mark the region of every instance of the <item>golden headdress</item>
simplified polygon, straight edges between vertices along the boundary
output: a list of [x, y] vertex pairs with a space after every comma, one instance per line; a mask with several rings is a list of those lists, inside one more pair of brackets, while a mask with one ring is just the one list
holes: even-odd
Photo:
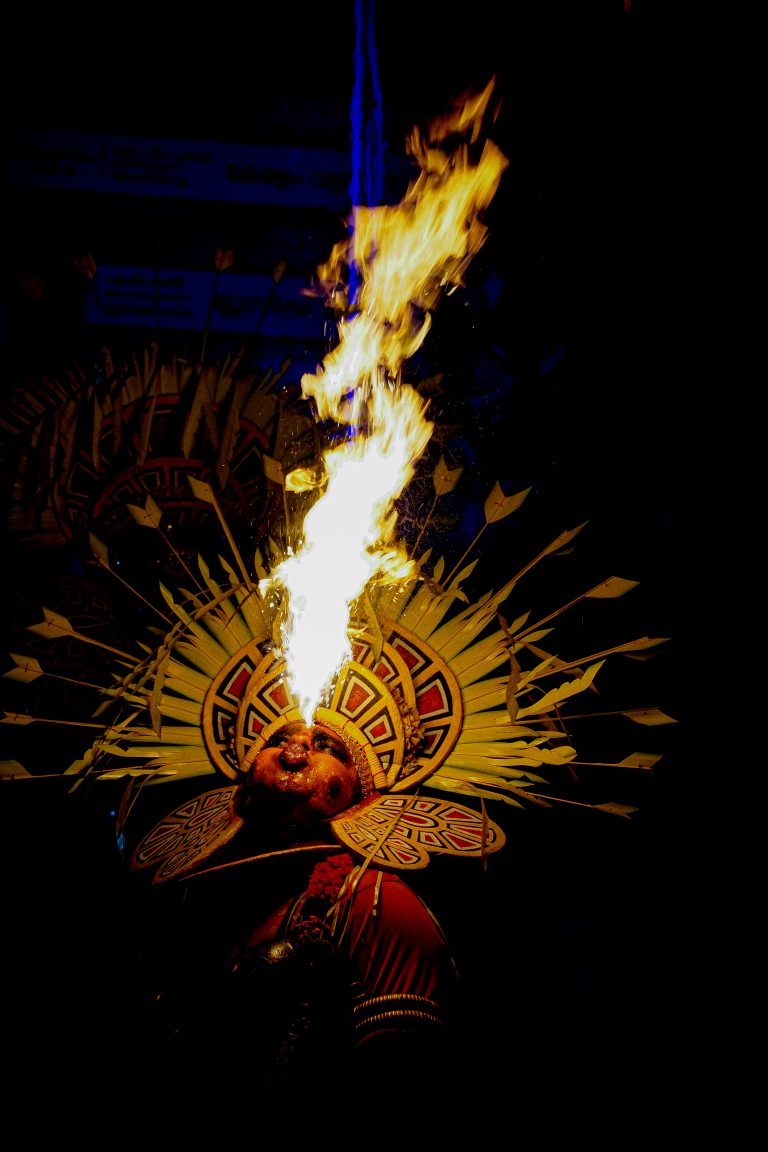
[[[174, 557], [175, 590], [160, 582], [162, 630], [145, 620], [138, 654], [115, 650], [112, 678], [95, 718], [103, 727], [88, 751], [66, 770], [73, 784], [93, 779], [126, 781], [120, 828], [139, 788], [173, 780], [218, 779], [218, 786], [184, 800], [133, 847], [132, 862], [160, 879], [186, 874], [242, 828], [235, 801], [249, 759], [272, 726], [288, 720], [297, 707], [283, 664], [278, 607], [263, 589], [293, 543], [292, 524], [301, 520], [318, 448], [316, 419], [352, 423], [343, 389], [330, 404], [319, 396], [320, 377], [303, 378], [302, 398], [315, 404], [314, 414], [275, 392], [279, 375], [240, 371], [238, 359], [195, 365], [159, 355], [155, 347], [129, 363], [114, 362], [109, 352], [93, 376], [46, 383], [30, 407], [27, 382], [13, 394], [9, 418], [29, 433], [19, 468], [32, 476], [44, 434], [58, 438], [46, 448], [63, 462], [47, 488], [37, 524], [88, 546], [98, 568], [119, 578], [104, 538], [151, 530]], [[363, 782], [363, 803], [331, 821], [335, 838], [362, 859], [395, 868], [422, 868], [432, 852], [482, 856], [501, 847], [505, 835], [485, 805], [555, 804], [557, 790], [546, 778], [576, 763], [568, 709], [594, 682], [608, 655], [641, 655], [663, 641], [647, 638], [598, 648], [594, 655], [565, 658], [548, 640], [560, 607], [531, 622], [525, 608], [508, 621], [502, 614], [524, 576], [546, 557], [567, 551], [583, 524], [559, 535], [495, 588], [470, 601], [465, 590], [476, 565], [464, 556], [452, 570], [428, 549], [415, 556], [401, 576], [373, 577], [350, 607], [348, 634], [351, 652], [320, 705], [323, 717], [352, 742]], [[436, 131], [432, 144], [415, 135], [410, 147], [424, 169], [406, 201], [412, 212], [424, 188], [438, 187], [434, 210], [441, 228], [455, 183], [461, 244], [482, 244], [485, 231], [476, 218], [487, 204], [507, 162], [496, 149], [483, 150], [489, 181], [481, 187], [465, 150], [458, 165], [441, 148], [461, 122]], [[364, 381], [369, 392], [381, 368], [388, 397], [401, 389], [396, 370], [423, 339], [427, 323], [414, 335], [411, 314], [427, 315], [442, 284], [459, 284], [473, 250], [459, 247], [447, 253], [438, 279], [427, 269], [404, 295], [402, 313], [384, 315], [378, 354]], [[354, 262], [366, 274], [385, 248], [386, 213], [370, 209], [357, 211]], [[164, 534], [164, 516], [171, 507], [178, 523], [213, 525], [195, 564]], [[508, 495], [496, 483], [484, 502], [485, 528], [520, 510], [531, 489]], [[462, 468], [449, 468], [443, 455], [426, 474], [427, 453], [419, 463], [432, 484], [432, 508], [455, 488]], [[363, 281], [358, 316], [370, 323], [377, 288], [401, 282], [402, 270], [384, 263], [378, 279]], [[623, 596], [636, 582], [612, 576], [567, 601], [567, 606]], [[37, 636], [85, 639], [61, 612], [46, 609]], [[29, 681], [45, 673], [36, 658], [21, 654], [8, 678]], [[623, 715], [647, 727], [673, 722], [662, 711], [624, 708]], [[242, 558], [241, 542], [258, 511], [261, 521], [252, 560]], [[332, 287], [340, 282], [338, 253], [319, 276]], [[659, 757], [633, 753], [620, 764], [648, 769]], [[626, 816], [633, 807], [608, 801], [589, 806]], [[426, 222], [423, 211], [408, 236], [421, 243]], [[6, 778], [25, 774], [16, 761], [1, 765]], [[305, 489], [287, 484], [297, 469], [304, 472]], [[5, 715], [6, 723], [30, 723], [33, 716]], [[473, 107], [479, 115], [489, 103], [490, 88]], [[45, 407], [67, 417], [46, 424]], [[125, 429], [133, 435], [133, 454], [126, 458]], [[331, 356], [328, 375], [342, 374]]]
[[[500, 612], [513, 593], [518, 576], [471, 604], [459, 596], [466, 568], [441, 585], [444, 563], [437, 561], [430, 579], [419, 573], [400, 583], [379, 585], [366, 594], [366, 619], [351, 618], [352, 656], [335, 680], [317, 719], [335, 726], [365, 759], [369, 793], [361, 804], [331, 821], [335, 838], [357, 855], [394, 868], [424, 867], [431, 851], [477, 856], [501, 848], [505, 833], [487, 814], [487, 800], [515, 806], [558, 802], [543, 773], [566, 769], [578, 756], [569, 736], [571, 703], [589, 689], [608, 655], [642, 653], [663, 642], [645, 637], [570, 663], [541, 648], [550, 627], [528, 625], [526, 612], [508, 625]], [[183, 601], [164, 593], [179, 622], [123, 682], [117, 697], [144, 710], [147, 721], [109, 727], [79, 769], [106, 779], [127, 778], [131, 787], [219, 774], [230, 783], [188, 800], [150, 831], [133, 854], [136, 867], [155, 867], [157, 879], [184, 874], [233, 837], [243, 824], [233, 803], [251, 757], [275, 728], [300, 715], [272, 641], [274, 620], [256, 585], [225, 563], [230, 582], [226, 588], [207, 575], [207, 594], [187, 594]], [[612, 578], [589, 590], [582, 599], [613, 599], [634, 587], [634, 582]], [[671, 722], [662, 711], [629, 709], [624, 715], [648, 727]], [[559, 536], [540, 556], [566, 548], [579, 529]], [[591, 806], [625, 816], [633, 807], [609, 800]], [[623, 766], [648, 768], [658, 756], [626, 756]], [[106, 756], [119, 758], [119, 766], [103, 764]], [[506, 499], [517, 507], [527, 493]]]

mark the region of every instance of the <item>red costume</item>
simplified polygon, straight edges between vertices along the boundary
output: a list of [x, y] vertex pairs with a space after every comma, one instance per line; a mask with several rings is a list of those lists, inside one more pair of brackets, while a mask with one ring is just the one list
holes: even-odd
[[408, 1031], [427, 1033], [441, 1028], [452, 1001], [457, 974], [443, 931], [425, 903], [398, 875], [377, 870], [354, 868], [352, 857], [343, 854], [329, 858], [315, 867], [307, 889], [300, 897], [279, 909], [251, 935], [245, 955], [257, 947], [268, 954], [270, 945], [289, 941], [297, 946], [327, 943], [348, 975], [352, 998], [352, 1035], [355, 1048], [383, 1033]]

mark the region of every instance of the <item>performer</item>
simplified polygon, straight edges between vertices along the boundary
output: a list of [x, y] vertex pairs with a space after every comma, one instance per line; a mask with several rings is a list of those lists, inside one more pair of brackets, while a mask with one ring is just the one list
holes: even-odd
[[[383, 774], [377, 758], [357, 727], [326, 708], [317, 710], [322, 719], [309, 726], [291, 710], [260, 732], [244, 756], [242, 780], [226, 797], [228, 815], [205, 855], [208, 867], [181, 867], [186, 880], [185, 903], [207, 882], [210, 891], [202, 900], [199, 932], [209, 936], [203, 945], [188, 934], [165, 971], [166, 988], [151, 987], [151, 1000], [158, 1008], [152, 1028], [169, 1065], [182, 1075], [187, 1088], [198, 1081], [205, 1098], [216, 1099], [231, 1086], [232, 1068], [246, 1075], [250, 1088], [239, 1101], [247, 1110], [259, 1099], [279, 1114], [301, 1100], [300, 1124], [334, 1096], [342, 1069], [349, 1097], [348, 1116], [365, 1100], [372, 1084], [383, 1084], [404, 1069], [417, 1070], [421, 1088], [437, 1087], [450, 1069], [451, 1030], [457, 1005], [458, 971], [443, 930], [425, 902], [397, 872], [382, 869], [334, 844], [333, 821], [341, 816], [353, 825], [376, 812]], [[157, 862], [156, 844], [167, 840], [173, 818], [160, 822], [137, 844], [131, 860], [136, 869]], [[224, 924], [225, 943], [211, 940], [210, 900], [222, 902], [240, 929]], [[275, 885], [275, 872], [259, 895], [258, 864], [279, 862], [282, 875]], [[479, 841], [494, 850], [505, 841], [500, 828], [491, 822]], [[252, 869], [250, 882], [240, 876], [238, 895], [221, 889], [234, 872]], [[265, 914], [270, 895], [287, 885], [294, 890]], [[396, 809], [397, 820], [415, 818], [403, 805]], [[210, 1070], [225, 1053], [226, 1074]], [[393, 835], [392, 818], [387, 815], [384, 829]], [[473, 826], [472, 814], [467, 809], [461, 818]]]

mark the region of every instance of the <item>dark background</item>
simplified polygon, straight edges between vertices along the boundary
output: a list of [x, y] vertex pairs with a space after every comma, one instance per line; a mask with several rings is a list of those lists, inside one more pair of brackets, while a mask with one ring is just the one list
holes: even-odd
[[[626, 738], [626, 752], [659, 746], [664, 758], [647, 778], [605, 782], [612, 799], [637, 798], [641, 810], [632, 820], [562, 812], [501, 813], [509, 844], [488, 866], [459, 875], [452, 861], [439, 861], [420, 882], [454, 944], [467, 989], [466, 1059], [447, 1092], [516, 1136], [519, 1124], [546, 1134], [625, 1140], [653, 1132], [658, 1118], [682, 1103], [678, 1068], [691, 1054], [699, 876], [692, 850], [696, 766], [689, 742], [683, 675], [686, 626], [682, 573], [688, 489], [680, 412], [692, 387], [676, 320], [679, 287], [680, 139], [672, 28], [645, 4], [605, 3], [594, 5], [525, 3], [502, 14], [489, 4], [452, 14], [441, 5], [378, 4], [375, 32], [382, 95], [384, 138], [395, 200], [405, 134], [495, 75], [501, 108], [493, 137], [511, 162], [488, 215], [489, 240], [470, 266], [466, 284], [438, 309], [422, 368], [443, 371], [445, 419], [459, 424], [469, 506], [453, 544], [470, 539], [478, 507], [496, 479], [508, 493], [531, 485], [534, 508], [513, 527], [512, 542], [535, 546], [588, 519], [572, 569], [543, 574], [532, 595], [587, 586], [613, 574], [641, 581], [612, 617], [613, 639], [669, 635], [673, 643], [650, 664], [618, 671], [616, 694], [675, 716], [678, 725]], [[354, 4], [321, 9], [186, 15], [164, 29], [128, 10], [98, 29], [67, 14], [59, 27], [14, 17], [24, 80], [9, 83], [10, 157], [27, 130], [74, 131], [347, 151], [354, 68]], [[137, 1074], [131, 986], [147, 927], [115, 847], [112, 796], [94, 793], [74, 801], [57, 782], [3, 783], [8, 1013], [17, 1019], [11, 1063], [24, 1109], [32, 1109], [37, 1085], [57, 1086], [72, 1128], [95, 1141], [131, 1104], [131, 1077]], [[88, 331], [62, 271], [73, 248], [93, 251], [99, 263], [147, 259], [187, 267], [205, 266], [213, 247], [232, 243], [242, 271], [267, 272], [282, 255], [294, 274], [310, 276], [340, 232], [337, 213], [96, 197], [12, 186], [6, 221], [4, 358], [6, 382], [25, 370], [40, 372], [108, 336], [140, 343], [157, 333]], [[18, 293], [18, 274], [32, 264], [45, 268], [57, 290], [51, 311], [31, 319]], [[483, 547], [492, 580], [511, 544], [499, 534]], [[164, 1077], [146, 1053], [138, 1075]], [[592, 615], [595, 636], [609, 626]]]

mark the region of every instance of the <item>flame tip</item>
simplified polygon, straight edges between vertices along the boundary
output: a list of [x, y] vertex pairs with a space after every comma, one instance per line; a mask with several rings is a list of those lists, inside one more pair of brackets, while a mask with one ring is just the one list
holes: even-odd
[[[507, 160], [496, 147], [469, 148], [466, 140], [475, 143], [497, 79], [494, 75], [483, 90], [457, 101], [448, 114], [433, 121], [426, 136], [415, 126], [405, 146], [421, 168], [399, 205], [353, 206], [346, 223], [351, 235], [335, 245], [326, 263], [317, 268], [316, 293], [336, 305], [338, 341], [314, 373], [301, 376], [302, 396], [312, 401], [316, 421], [332, 421], [346, 430], [341, 443], [331, 444], [322, 455], [328, 482], [305, 516], [301, 548], [289, 548], [279, 577], [289, 599], [281, 636], [289, 679], [298, 700], [317, 701], [349, 655], [349, 607], [375, 577], [411, 563], [394, 542], [397, 517], [395, 502], [410, 481], [435, 427], [425, 416], [430, 402], [402, 380], [403, 365], [415, 355], [432, 327], [431, 315], [442, 295], [463, 286], [466, 268], [487, 237], [480, 216], [494, 195]], [[351, 299], [347, 288], [352, 266], [361, 282]], [[447, 144], [462, 136], [450, 152]]]

